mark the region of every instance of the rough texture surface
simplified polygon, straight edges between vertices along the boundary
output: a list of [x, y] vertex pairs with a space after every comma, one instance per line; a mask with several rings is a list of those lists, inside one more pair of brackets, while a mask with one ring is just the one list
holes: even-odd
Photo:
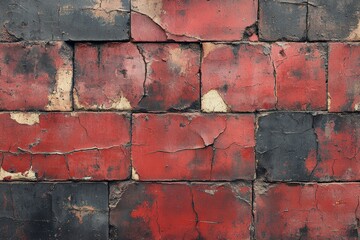
[[109, 40], [122, 40], [129, 39], [129, 31], [130, 5], [129, 0], [76, 0], [78, 1], [66, 0], [43, 1], [35, 0], [1, 0], [0, 17], [0, 41], [27, 40], [88, 40], [92, 41]]
[[[182, 183], [163, 184], [151, 183], [121, 183], [111, 185], [110, 190], [110, 239], [212, 239], [215, 235], [217, 239], [249, 239], [250, 235], [252, 190], [248, 185], [240, 183], [223, 183], [217, 184], [195, 183], [188, 184]], [[231, 207], [222, 208], [226, 205]]]
[[206, 240], [319, 239], [360, 239], [359, 193], [360, 171], [360, 0], [61, 0], [0, 0], [0, 239], [43, 240], [54, 239], [105, 240], [114, 239]]
[[0, 185], [1, 196], [0, 199], [1, 206], [0, 211], [0, 230], [2, 239], [99, 239], [97, 240], [106, 239], [108, 235], [108, 187], [106, 183], [44, 183], [40, 184], [30, 183], [4, 183]]
[[[137, 174], [137, 180], [223, 180], [246, 179], [253, 179], [255, 170], [254, 147], [254, 115], [211, 115], [189, 114], [166, 114], [162, 115], [140, 114], [133, 115], [132, 159], [133, 169]], [[177, 136], [173, 138], [170, 136]]]

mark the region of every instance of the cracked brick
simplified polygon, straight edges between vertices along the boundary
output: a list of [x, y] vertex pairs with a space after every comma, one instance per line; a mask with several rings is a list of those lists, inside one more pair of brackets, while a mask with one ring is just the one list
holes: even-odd
[[329, 66], [328, 89], [328, 110], [331, 112], [360, 111], [360, 44], [330, 43], [329, 46]]
[[0, 43], [0, 76], [1, 80], [0, 87], [0, 110], [38, 110], [55, 111], [53, 110], [67, 111], [72, 109], [71, 96], [72, 76], [73, 72], [72, 61], [72, 50], [67, 44], [59, 42], [52, 42], [48, 43], [42, 42], [33, 42], [29, 43]]
[[130, 137], [130, 120], [127, 115], [114, 113], [51, 113], [47, 114], [27, 113], [1, 113], [0, 118], [0, 135], [1, 169], [0, 175], [1, 180], [65, 180], [72, 179], [95, 180], [113, 180], [126, 179], [130, 173], [130, 151], [129, 147]]
[[241, 115], [213, 115], [191, 114], [137, 114], [133, 115], [132, 158], [133, 167], [136, 172], [136, 176], [141, 180], [219, 180], [254, 179], [255, 164], [254, 153], [254, 115], [249, 114]]
[[265, 192], [259, 193], [255, 191], [255, 217], [256, 239], [354, 239], [359, 239], [359, 208], [360, 186], [358, 183], [341, 183], [313, 184], [274, 184], [266, 188]]
[[110, 202], [112, 203], [110, 209], [110, 239], [195, 239], [245, 239], [250, 238], [251, 210], [250, 204], [252, 200], [251, 187], [245, 184], [239, 183], [221, 183], [217, 184], [197, 183], [188, 184], [184, 183], [161, 184], [157, 183], [117, 183], [110, 186]]
[[270, 46], [267, 44], [243, 44], [235, 43], [231, 44], [203, 43], [202, 76], [202, 103], [201, 107], [203, 112], [249, 112], [274, 109], [276, 103], [274, 70], [270, 56]]
[[75, 52], [75, 61], [76, 70], [74, 96], [76, 108], [81, 109], [106, 110], [107, 109], [144, 111], [166, 111], [175, 110], [179, 111], [195, 109], [199, 108], [199, 95], [200, 81], [199, 77], [200, 59], [200, 50], [198, 45], [194, 44], [141, 44], [137, 45], [129, 43], [107, 43], [102, 45], [80, 44], [76, 45]]
[[277, 43], [272, 45], [272, 57], [276, 74], [277, 109], [284, 110], [310, 111], [319, 110], [326, 110], [326, 54], [327, 50], [324, 45], [316, 43]]
[[142, 0], [131, 1], [131, 19], [132, 25], [131, 32], [132, 38], [136, 41], [166, 41], [170, 40], [181, 41], [193, 41], [208, 40], [225, 41], [252, 40], [257, 40], [256, 30], [257, 14], [257, 1], [249, 0], [238, 0], [240, 1], [224, 0], [207, 1], [205, 0], [187, 0], [175, 1], [156, 0], [152, 1]]
[[0, 211], [0, 231], [3, 239], [70, 239], [74, 238], [79, 239], [107, 239], [108, 235], [108, 207], [107, 203], [108, 199], [108, 187], [106, 183], [55, 183], [2, 183], [0, 187], [1, 194], [0, 199], [1, 206]]
[[105, 40], [124, 40], [129, 39], [130, 4], [128, 0], [80, 0], [76, 1], [64, 0], [49, 1], [23, 0], [9, 0], [6, 4], [4, 0], [0, 9], [0, 41], [29, 40], [73, 40], [71, 41], [88, 40], [98, 41]]

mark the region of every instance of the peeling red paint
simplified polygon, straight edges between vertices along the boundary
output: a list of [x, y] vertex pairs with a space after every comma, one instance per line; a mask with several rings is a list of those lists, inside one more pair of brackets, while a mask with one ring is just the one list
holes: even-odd
[[254, 115], [212, 115], [190, 114], [164, 114], [160, 115], [148, 114], [135, 114], [133, 117], [133, 131], [132, 154], [133, 166], [136, 170], [141, 180], [180, 180], [184, 179], [213, 180], [253, 179], [255, 167], [254, 144]]
[[[132, 7], [131, 18], [132, 24], [131, 28], [132, 38], [136, 41], [163, 41], [167, 40], [184, 41], [212, 40], [221, 41], [237, 41], [243, 39], [257, 40], [256, 34], [251, 31], [246, 32], [246, 29], [256, 23], [257, 19], [257, 1], [249, 0], [238, 0], [240, 1], [225, 0], [205, 1], [207, 0], [189, 1], [182, 0], [180, 1], [173, 1], [157, 0], [153, 1], [139, 0], [135, 0], [131, 2]], [[250, 36], [246, 35], [250, 33]]]

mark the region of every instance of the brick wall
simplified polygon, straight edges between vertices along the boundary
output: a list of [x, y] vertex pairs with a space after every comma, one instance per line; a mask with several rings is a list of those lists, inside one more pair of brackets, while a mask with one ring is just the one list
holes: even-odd
[[175, 0], [56, 0], [0, 0], [0, 198], [0, 239], [311, 239], [360, 239], [360, 0]]

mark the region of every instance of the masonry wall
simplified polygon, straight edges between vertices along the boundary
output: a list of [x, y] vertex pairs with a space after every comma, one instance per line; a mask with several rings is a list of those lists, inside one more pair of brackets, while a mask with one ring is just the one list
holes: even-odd
[[175, 0], [56, 0], [0, 0], [0, 216], [0, 239], [302, 239], [359, 239], [360, 217], [360, 0]]

